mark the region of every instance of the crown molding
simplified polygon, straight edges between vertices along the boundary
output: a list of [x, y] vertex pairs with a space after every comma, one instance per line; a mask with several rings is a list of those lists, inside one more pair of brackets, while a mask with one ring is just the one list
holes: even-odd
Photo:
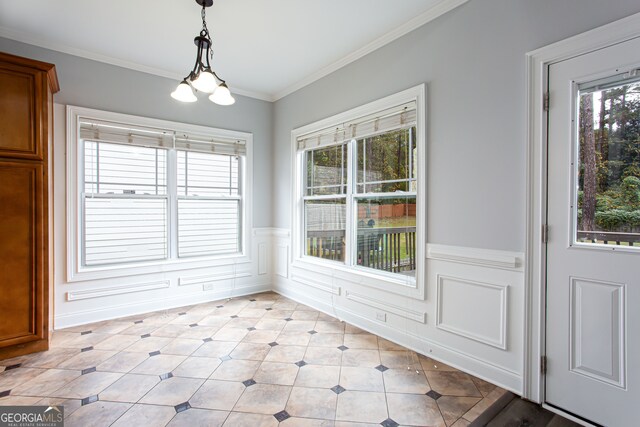
[[351, 53], [339, 60], [311, 74], [294, 84], [274, 94], [274, 102], [322, 78], [353, 62], [395, 40], [452, 10], [465, 3], [470, 0], [444, 0], [390, 32], [382, 36], [361, 48]]

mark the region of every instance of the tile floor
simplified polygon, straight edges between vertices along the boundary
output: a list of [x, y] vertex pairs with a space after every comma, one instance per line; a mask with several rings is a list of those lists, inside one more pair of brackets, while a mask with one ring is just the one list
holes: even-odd
[[466, 426], [506, 392], [500, 388], [416, 353], [274, 293], [264, 293], [234, 299], [156, 312], [61, 330], [53, 333], [50, 351], [0, 361], [0, 405], [65, 405], [65, 426], [230, 426], [235, 427], [306, 426]]

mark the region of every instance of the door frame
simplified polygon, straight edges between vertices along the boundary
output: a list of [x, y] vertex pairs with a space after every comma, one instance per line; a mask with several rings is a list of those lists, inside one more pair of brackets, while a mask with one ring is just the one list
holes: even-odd
[[535, 50], [526, 54], [526, 124], [527, 155], [526, 190], [525, 283], [525, 299], [523, 381], [522, 394], [524, 398], [540, 403], [548, 409], [580, 423], [585, 423], [556, 409], [545, 405], [545, 377], [541, 372], [541, 358], [546, 354], [545, 343], [546, 294], [545, 285], [546, 257], [546, 246], [543, 242], [543, 226], [546, 222], [547, 166], [547, 113], [544, 108], [545, 100], [548, 84], [548, 71], [549, 65], [635, 38], [640, 37], [640, 12], [586, 32]]

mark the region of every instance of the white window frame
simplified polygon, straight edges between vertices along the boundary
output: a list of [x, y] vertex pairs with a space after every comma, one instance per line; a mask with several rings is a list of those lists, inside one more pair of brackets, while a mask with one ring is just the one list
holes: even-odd
[[[172, 271], [240, 264], [251, 262], [251, 232], [253, 227], [252, 208], [253, 135], [249, 133], [201, 126], [73, 106], [68, 105], [67, 110], [66, 131], [66, 199], [67, 219], [66, 223], [67, 245], [66, 255], [67, 281], [72, 282]], [[83, 153], [79, 152], [80, 143], [79, 118], [115, 122], [127, 125], [164, 129], [170, 129], [178, 133], [208, 135], [214, 138], [237, 139], [245, 142], [246, 150], [244, 166], [240, 168], [240, 177], [242, 199], [240, 204], [241, 214], [240, 226], [241, 252], [230, 254], [177, 258], [173, 252], [177, 252], [177, 230], [173, 225], [177, 225], [177, 220], [170, 205], [176, 202], [169, 199], [168, 223], [170, 232], [169, 237], [170, 258], [166, 259], [124, 264], [83, 266], [81, 261], [82, 253], [82, 215], [81, 210], [82, 186], [82, 169]], [[172, 179], [172, 162], [168, 163], [168, 179]]]
[[[318, 271], [327, 268], [342, 274], [345, 279], [362, 285], [418, 299], [425, 299], [425, 272], [426, 226], [426, 187], [427, 183], [426, 152], [426, 85], [422, 84], [417, 86], [307, 125], [295, 129], [291, 132], [292, 168], [293, 173], [292, 188], [293, 195], [291, 217], [292, 230], [291, 237], [291, 260], [292, 266], [314, 271]], [[352, 253], [345, 253], [345, 263], [304, 255], [304, 205], [306, 169], [304, 159], [305, 151], [298, 148], [298, 141], [302, 136], [333, 127], [340, 127], [345, 123], [355, 121], [412, 101], [416, 103], [416, 137], [415, 144], [417, 151], [416, 236], [416, 273], [415, 278], [354, 265], [352, 261]], [[353, 214], [349, 203], [347, 203], [346, 224], [346, 236], [352, 240], [356, 232], [353, 226]], [[352, 161], [347, 173], [353, 176], [354, 165]], [[353, 153], [349, 153], [349, 159], [353, 160]], [[350, 251], [348, 243], [346, 250]]]

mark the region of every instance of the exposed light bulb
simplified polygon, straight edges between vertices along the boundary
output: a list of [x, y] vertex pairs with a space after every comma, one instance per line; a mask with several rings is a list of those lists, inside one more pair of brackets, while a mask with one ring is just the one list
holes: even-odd
[[184, 79], [171, 94], [171, 97], [179, 101], [184, 102], [194, 102], [198, 100], [194, 93], [190, 85]]
[[197, 90], [206, 93], [213, 93], [216, 89], [218, 85], [216, 80], [212, 72], [207, 70], [204, 70], [199, 73], [198, 77], [194, 80], [192, 82], [193, 87]]
[[221, 83], [218, 87], [213, 94], [209, 96], [209, 99], [216, 104], [225, 106], [234, 104], [236, 99], [232, 96], [230, 91], [225, 83]]

